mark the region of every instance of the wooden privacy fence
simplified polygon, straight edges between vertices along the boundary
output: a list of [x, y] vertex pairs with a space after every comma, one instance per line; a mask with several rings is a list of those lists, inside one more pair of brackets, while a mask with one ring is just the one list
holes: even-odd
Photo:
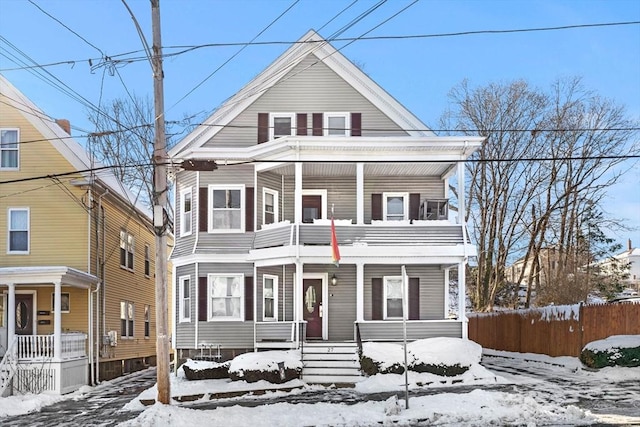
[[485, 348], [522, 353], [535, 353], [553, 356], [578, 356], [587, 343], [615, 335], [640, 335], [640, 304], [627, 303], [625, 304], [613, 304], [553, 306], [533, 309], [468, 314], [469, 322], [469, 338]]

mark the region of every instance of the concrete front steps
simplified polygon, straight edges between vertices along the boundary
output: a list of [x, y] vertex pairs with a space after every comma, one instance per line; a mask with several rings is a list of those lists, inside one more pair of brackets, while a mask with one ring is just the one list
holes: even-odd
[[329, 384], [352, 385], [365, 379], [360, 370], [360, 365], [356, 343], [346, 342], [323, 342], [305, 342], [302, 352], [303, 369], [302, 374], [302, 380], [311, 384]]

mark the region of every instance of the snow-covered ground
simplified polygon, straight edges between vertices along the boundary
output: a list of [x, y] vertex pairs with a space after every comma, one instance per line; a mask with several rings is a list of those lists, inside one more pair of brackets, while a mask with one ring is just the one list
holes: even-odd
[[[140, 399], [155, 399], [157, 391], [155, 386], [145, 391], [126, 405], [124, 410], [141, 411], [135, 419], [121, 423], [123, 427], [216, 425], [235, 426], [311, 426], [338, 425], [343, 426], [402, 425], [589, 425], [597, 422], [618, 423], [640, 423], [640, 417], [620, 417], [610, 414], [596, 414], [577, 406], [560, 386], [550, 386], [544, 381], [532, 382], [530, 377], [513, 375], [497, 375], [475, 362], [472, 356], [469, 371], [456, 377], [439, 377], [429, 374], [411, 372], [408, 378], [410, 394], [408, 410], [404, 400], [404, 375], [389, 374], [372, 376], [357, 384], [352, 393], [362, 396], [359, 402], [351, 404], [320, 399], [312, 403], [287, 403], [285, 397], [325, 390], [330, 393], [330, 388], [308, 385], [298, 380], [279, 385], [264, 382], [250, 383], [225, 379], [215, 380], [187, 381], [181, 370], [171, 377], [171, 396], [202, 395], [199, 400], [168, 405], [156, 404], [146, 407], [140, 403]], [[583, 370], [578, 359], [570, 357], [555, 358], [539, 355], [499, 352], [487, 350], [485, 354], [510, 358], [515, 366], [520, 361], [524, 367], [533, 362], [544, 364], [544, 371], [550, 375], [575, 376], [581, 387], [586, 379], [592, 387], [603, 387], [619, 381], [640, 381], [640, 368], [606, 368], [597, 372]], [[45, 395], [0, 398], [0, 417], [35, 411], [60, 399], [69, 399], [91, 391], [89, 386], [73, 394], [61, 397]], [[272, 390], [276, 388], [294, 389], [290, 391], [271, 391], [252, 399], [264, 399], [264, 404], [251, 407], [242, 406], [243, 397], [227, 398], [225, 406], [214, 409], [194, 409], [209, 401], [211, 394], [235, 391]], [[427, 363], [450, 361], [461, 348], [453, 344], [434, 359], [434, 352], [429, 352]], [[385, 349], [377, 349], [378, 358], [398, 359], [397, 349], [390, 348], [385, 356]], [[373, 399], [373, 393], [392, 392], [390, 399], [379, 401]], [[434, 387], [433, 394], [416, 396], [415, 391]], [[527, 387], [518, 387], [518, 382], [527, 382]], [[264, 351], [265, 364], [270, 354]], [[255, 356], [251, 362], [255, 368]], [[109, 386], [103, 382], [99, 387]]]

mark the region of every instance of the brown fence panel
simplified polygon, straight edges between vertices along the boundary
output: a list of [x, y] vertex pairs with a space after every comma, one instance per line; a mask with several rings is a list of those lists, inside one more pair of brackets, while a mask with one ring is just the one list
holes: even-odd
[[583, 335], [581, 345], [581, 350], [587, 343], [615, 335], [640, 335], [640, 304], [626, 303], [628, 304], [609, 304], [584, 306], [583, 309], [584, 316], [582, 321]]

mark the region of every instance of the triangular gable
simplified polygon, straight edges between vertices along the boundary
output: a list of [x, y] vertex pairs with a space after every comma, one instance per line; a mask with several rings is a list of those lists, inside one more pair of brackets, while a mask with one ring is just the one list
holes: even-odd
[[176, 156], [187, 148], [191, 150], [199, 148], [214, 136], [270, 88], [277, 84], [287, 73], [312, 53], [321, 61], [349, 84], [371, 103], [412, 136], [435, 136], [421, 121], [330, 44], [311, 29], [279, 57], [238, 92], [227, 100], [207, 119], [173, 148], [169, 152], [170, 157]]
[[[4, 77], [0, 74], [0, 92], [7, 97], [8, 101], [42, 135], [69, 163], [77, 172], [95, 168], [105, 167], [101, 163], [93, 161], [93, 166], [88, 154], [80, 144], [68, 135], [65, 131]], [[137, 202], [136, 198], [109, 169], [96, 170], [95, 175], [110, 191], [124, 199], [129, 204], [135, 206], [138, 211], [150, 220], [151, 214], [147, 207]], [[89, 172], [82, 174], [89, 179]]]

